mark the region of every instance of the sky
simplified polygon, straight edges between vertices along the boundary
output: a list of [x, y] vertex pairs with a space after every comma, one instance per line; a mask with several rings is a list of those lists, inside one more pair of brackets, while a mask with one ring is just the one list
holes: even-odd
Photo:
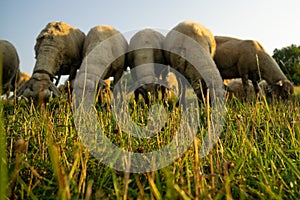
[[31, 74], [35, 63], [34, 47], [37, 36], [47, 23], [54, 21], [63, 21], [80, 29], [86, 34], [92, 27], [103, 24], [111, 25], [121, 32], [125, 33], [146, 28], [152, 28], [164, 30], [170, 30], [179, 23], [185, 20], [193, 20], [207, 27], [215, 35], [219, 35], [235, 37], [242, 39], [251, 39], [259, 41], [269, 54], [272, 55], [275, 48], [280, 49], [293, 44], [300, 45], [300, 0], [294, 0], [214, 0], [115, 0], [109, 0], [105, 1], [97, 0], [53, 0], [49, 1], [33, 0], [26, 0], [22, 1], [12, 0], [0, 0], [0, 39], [8, 40], [15, 46], [20, 58], [20, 70]]

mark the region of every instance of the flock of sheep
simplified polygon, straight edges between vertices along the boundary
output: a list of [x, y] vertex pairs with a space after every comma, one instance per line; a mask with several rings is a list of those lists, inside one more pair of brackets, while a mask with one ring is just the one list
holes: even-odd
[[[209, 29], [194, 21], [184, 21], [175, 26], [166, 36], [152, 29], [143, 29], [136, 33], [129, 42], [125, 38], [120, 32], [113, 27], [106, 25], [102, 25], [91, 28], [87, 35], [77, 28], [69, 25], [64, 22], [51, 22], [41, 31], [36, 40], [35, 51], [36, 62], [31, 77], [23, 79], [19, 69], [19, 59], [16, 49], [9, 41], [0, 40], [0, 62], [2, 59], [2, 94], [17, 88], [16, 95], [31, 98], [35, 101], [48, 100], [51, 95], [60, 96], [61, 92], [57, 86], [61, 75], [68, 75], [68, 83], [72, 90], [75, 86], [77, 95], [84, 91], [84, 87], [81, 83], [85, 80], [85, 86], [95, 88], [96, 84], [99, 89], [104, 88], [108, 85], [107, 79], [113, 76], [115, 85], [129, 66], [132, 71], [132, 77], [135, 82], [144, 83], [142, 87], [135, 91], [136, 101], [139, 94], [143, 95], [145, 101], [149, 101], [147, 93], [156, 93], [157, 87], [154, 83], [153, 77], [160, 77], [164, 79], [170, 79], [168, 65], [180, 73], [189, 81], [199, 98], [208, 87], [219, 98], [225, 94], [223, 79], [236, 79], [227, 84], [227, 89], [243, 99], [255, 96], [260, 92], [284, 99], [288, 99], [293, 93], [293, 85], [286, 77], [272, 57], [268, 54], [258, 42], [253, 40], [242, 40], [230, 37], [214, 36]], [[180, 81], [172, 88], [184, 94], [185, 88], [181, 88]], [[164, 65], [167, 70], [156, 70], [155, 65]], [[169, 82], [176, 82], [174, 75]], [[257, 83], [262, 80], [261, 84]]]

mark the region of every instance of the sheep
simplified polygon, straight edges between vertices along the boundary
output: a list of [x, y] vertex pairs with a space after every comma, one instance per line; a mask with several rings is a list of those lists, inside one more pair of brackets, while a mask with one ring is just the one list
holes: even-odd
[[19, 85], [21, 85], [29, 80], [30, 80], [30, 78], [31, 76], [25, 72], [20, 72], [20, 78], [18, 84]]
[[12, 43], [6, 40], [0, 40], [0, 68], [2, 72], [2, 86], [1, 95], [3, 94], [7, 94], [11, 91], [13, 91], [16, 87], [16, 83], [18, 82], [19, 78], [19, 66], [20, 62], [18, 54], [16, 49]]
[[99, 102], [104, 105], [106, 105], [106, 109], [109, 110], [110, 110], [111, 100], [113, 95], [111, 89], [111, 82], [110, 78], [106, 78], [108, 79], [104, 79], [103, 81], [105, 84], [105, 86], [98, 91], [98, 95], [96, 95], [100, 98], [98, 98], [98, 102]]
[[13, 45], [13, 44], [8, 41], [4, 40], [0, 40], [0, 60], [2, 73], [2, 91], [1, 95], [5, 93], [7, 97], [9, 96], [9, 92], [15, 91], [18, 87], [30, 79], [30, 75], [24, 72], [20, 72], [20, 68], [19, 66], [20, 62], [18, 54], [16, 49]]
[[[241, 100], [242, 100], [246, 99], [246, 95], [244, 90], [243, 88], [243, 84], [241, 78], [236, 78], [238, 79], [234, 79], [229, 82], [228, 81], [227, 88], [228, 96], [230, 97], [234, 96]], [[258, 84], [259, 90], [259, 94], [262, 96], [267, 98], [271, 98], [272, 96], [271, 88], [265, 80], [261, 80]], [[251, 100], [255, 99], [257, 95], [256, 95], [254, 87], [252, 83], [252, 81], [248, 80], [249, 87], [249, 91], [247, 100]]]
[[[169, 65], [174, 68], [186, 78], [190, 83], [193, 88], [196, 92], [198, 97], [201, 98], [202, 96], [201, 90], [199, 84], [204, 81], [207, 88], [208, 88], [212, 91], [211, 95], [214, 95], [214, 97], [225, 97], [225, 92], [222, 79], [220, 73], [217, 68], [213, 60], [213, 56], [216, 48], [215, 41], [214, 37], [210, 31], [204, 26], [192, 21], [185, 21], [180, 23], [176, 26], [168, 33], [164, 42], [165, 57]], [[180, 94], [183, 90], [183, 95], [185, 95], [185, 92], [183, 88], [179, 88]]]
[[166, 80], [168, 87], [171, 89], [166, 91], [166, 95], [167, 97], [171, 97], [172, 95], [173, 92], [175, 96], [176, 95], [177, 98], [179, 94], [179, 87], [177, 78], [174, 72], [169, 72], [166, 77]]
[[114, 78], [113, 86], [118, 82], [126, 68], [125, 59], [125, 55], [128, 49], [128, 44], [124, 36], [117, 30], [114, 27], [106, 25], [99, 25], [91, 28], [87, 35], [84, 43], [83, 52], [84, 58], [74, 81], [74, 85], [75, 91], [73, 91], [73, 95], [76, 99], [76, 105], [79, 105], [85, 97], [86, 101], [91, 100], [95, 100], [89, 97], [94, 97], [96, 90], [106, 86], [106, 83], [102, 80], [110, 77]]
[[[165, 37], [160, 33], [152, 29], [147, 28], [138, 32], [131, 38], [128, 49], [127, 59], [127, 63], [131, 69], [131, 73], [133, 80], [138, 84], [143, 85], [134, 91], [135, 97], [135, 101], [138, 101], [139, 94], [142, 94], [146, 104], [149, 104], [148, 92], [153, 93], [158, 99], [158, 84], [154, 84], [159, 80], [160, 75], [164, 76], [166, 75], [162, 75], [163, 67], [167, 68], [167, 66], [164, 66], [165, 62], [162, 47]], [[162, 94], [166, 93], [163, 90]]]
[[[229, 82], [228, 82], [227, 86], [227, 90], [229, 97], [234, 96], [237, 98], [242, 100], [243, 99], [246, 97], [246, 94], [244, 93], [242, 80], [239, 77], [238, 79], [234, 79]], [[255, 91], [251, 81], [249, 80], [248, 81], [249, 86], [249, 90], [247, 98], [250, 100], [251, 99], [255, 99], [256, 97]]]
[[[17, 92], [17, 97], [22, 95], [28, 98], [32, 98], [36, 103], [42, 103], [48, 100], [52, 91], [55, 96], [60, 96], [60, 92], [56, 86], [58, 82], [61, 75], [69, 75], [69, 79], [73, 79], [76, 75], [77, 70], [81, 64], [83, 43], [86, 35], [79, 29], [64, 22], [49, 22], [37, 37], [35, 47], [34, 46], [36, 61], [30, 80], [28, 81], [19, 88]], [[56, 78], [56, 85], [52, 81]]]
[[[125, 55], [121, 55], [121, 57], [114, 59], [114, 52], [109, 52], [115, 50], [122, 53], [127, 50], [128, 44], [126, 40], [123, 35], [112, 26], [104, 25], [99, 25], [91, 28], [87, 35], [84, 45], [83, 50], [83, 54], [85, 58], [91, 51], [92, 51], [102, 42], [108, 39], [113, 36], [116, 36], [115, 40], [112, 40], [113, 43], [109, 44], [109, 49], [105, 50], [106, 49], [99, 49], [99, 52], [93, 52], [102, 58], [105, 56], [108, 56], [107, 61], [112, 58], [111, 63], [99, 59], [99, 61], [108, 64], [112, 64], [109, 66], [102, 66], [104, 71], [103, 76], [102, 74], [104, 80], [110, 77], [114, 77], [114, 83], [118, 82], [126, 68], [125, 63]], [[100, 66], [103, 63], [99, 63]], [[103, 67], [107, 67], [106, 69]]]
[[215, 36], [217, 46], [215, 55], [214, 60], [220, 72], [223, 79], [236, 78], [241, 78], [243, 83], [243, 87], [245, 94], [249, 95], [249, 84], [248, 79], [251, 80], [254, 87], [255, 92], [257, 95], [259, 91], [258, 80], [263, 78], [268, 84], [271, 88], [272, 94], [279, 97], [283, 99], [288, 99], [292, 95], [294, 90], [293, 85], [286, 77], [272, 57], [268, 55], [260, 43], [254, 40], [242, 40], [235, 38], [220, 36]]

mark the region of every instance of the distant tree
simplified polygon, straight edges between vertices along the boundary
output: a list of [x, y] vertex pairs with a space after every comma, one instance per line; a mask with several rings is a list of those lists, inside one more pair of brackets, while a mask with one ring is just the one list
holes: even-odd
[[272, 58], [273, 57], [279, 65], [282, 70], [286, 75], [288, 79], [292, 81], [295, 85], [300, 85], [300, 46], [299, 46], [292, 44], [291, 46], [285, 47], [281, 49], [274, 49]]

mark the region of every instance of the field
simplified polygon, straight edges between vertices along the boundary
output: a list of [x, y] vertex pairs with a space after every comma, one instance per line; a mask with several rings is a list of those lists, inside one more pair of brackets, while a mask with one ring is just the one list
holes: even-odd
[[[199, 158], [198, 146], [202, 144], [202, 135], [207, 128], [207, 108], [203, 105], [199, 112], [202, 121], [198, 131], [198, 136], [187, 151], [179, 158], [168, 166], [156, 171], [141, 173], [129, 173], [118, 171], [106, 166], [93, 157], [81, 142], [75, 127], [70, 103], [65, 100], [54, 99], [43, 109], [37, 109], [30, 103], [20, 102], [16, 105], [10, 102], [1, 101], [1, 125], [0, 152], [1, 156], [0, 187], [0, 199], [298, 199], [300, 195], [300, 104], [300, 97], [296, 96], [292, 100], [284, 102], [273, 102], [262, 99], [251, 103], [242, 103], [235, 99], [228, 101], [226, 105], [227, 113], [223, 130], [216, 144], [210, 153], [203, 158]], [[140, 152], [149, 151], [167, 144], [172, 140], [172, 128], [176, 127], [178, 120], [175, 115], [170, 115], [169, 127], [154, 137], [142, 140], [137, 140], [129, 137], [118, 128], [112, 114], [99, 106], [98, 111], [99, 118], [106, 135], [116, 144]], [[145, 123], [143, 110], [134, 110], [131, 115], [134, 121], [141, 124]]]

